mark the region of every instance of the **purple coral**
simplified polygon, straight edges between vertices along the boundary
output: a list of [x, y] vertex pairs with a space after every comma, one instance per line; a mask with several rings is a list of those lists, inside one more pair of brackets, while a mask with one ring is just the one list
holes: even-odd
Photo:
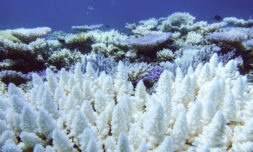
[[141, 78], [139, 81], [142, 80], [146, 86], [146, 87], [150, 88], [153, 87], [154, 83], [156, 83], [158, 80], [161, 74], [165, 69], [165, 68], [158, 66], [153, 66], [153, 67], [150, 72], [147, 76]]

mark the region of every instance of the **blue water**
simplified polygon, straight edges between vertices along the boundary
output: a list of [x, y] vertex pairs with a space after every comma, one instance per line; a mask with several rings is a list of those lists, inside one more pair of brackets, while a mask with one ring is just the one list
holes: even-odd
[[[120, 29], [124, 27], [125, 23], [129, 23], [138, 22], [139, 20], [146, 19], [153, 17], [165, 17], [177, 11], [189, 12], [199, 20], [212, 21], [214, 15], [218, 14], [224, 17], [229, 16], [234, 16], [240, 18], [248, 19], [253, 13], [253, 0], [173, 0], [100, 0], [0, 0], [0, 28], [32, 27], [43, 26], [48, 26], [56, 30], [63, 30], [68, 31], [72, 25], [97, 24], [105, 24], [115, 28]], [[89, 6], [93, 6], [93, 10], [88, 9]]]

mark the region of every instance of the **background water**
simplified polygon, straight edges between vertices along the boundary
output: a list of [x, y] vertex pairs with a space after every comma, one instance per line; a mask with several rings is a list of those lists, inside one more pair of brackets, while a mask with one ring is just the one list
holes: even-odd
[[[69, 31], [72, 25], [97, 24], [106, 24], [114, 28], [120, 29], [124, 27], [125, 23], [130, 23], [137, 22], [140, 20], [147, 19], [153, 17], [165, 17], [177, 11], [189, 12], [199, 20], [212, 21], [214, 15], [218, 14], [224, 17], [234, 16], [240, 18], [248, 19], [253, 13], [253, 0], [173, 0], [175, 1], [169, 0], [0, 0], [0, 28], [3, 29], [7, 28], [26, 27], [48, 26], [56, 30], [65, 30]], [[93, 6], [93, 10], [88, 9], [88, 6]]]

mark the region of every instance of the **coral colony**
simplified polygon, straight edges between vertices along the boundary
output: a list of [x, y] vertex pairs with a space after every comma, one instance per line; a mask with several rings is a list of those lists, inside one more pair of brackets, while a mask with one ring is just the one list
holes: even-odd
[[178, 12], [170, 15], [166, 18], [143, 20], [137, 23], [125, 25], [132, 33], [127, 35], [116, 30], [103, 30], [103, 25], [94, 25], [72, 26], [76, 33], [70, 34], [58, 31], [54, 32], [48, 27], [40, 27], [29, 29], [10, 29], [0, 31], [0, 151], [7, 152], [117, 152], [253, 152], [253, 87], [252, 83], [253, 63], [253, 20], [246, 20], [229, 17], [222, 19], [218, 22], [210, 24], [204, 21], [195, 22], [195, 17], [187, 13]]

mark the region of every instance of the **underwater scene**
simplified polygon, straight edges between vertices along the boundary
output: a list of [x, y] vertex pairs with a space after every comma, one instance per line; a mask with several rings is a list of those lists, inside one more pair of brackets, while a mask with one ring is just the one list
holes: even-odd
[[0, 152], [253, 152], [253, 0], [213, 0], [209, 1], [199, 0], [179, 0], [175, 1], [163, 0], [56, 0], [0, 0]]

